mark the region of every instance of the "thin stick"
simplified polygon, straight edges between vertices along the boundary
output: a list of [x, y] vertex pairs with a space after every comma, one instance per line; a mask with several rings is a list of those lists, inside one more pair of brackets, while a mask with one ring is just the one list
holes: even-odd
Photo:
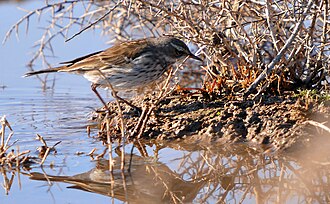
[[5, 136], [5, 125], [6, 127], [5, 122], [6, 119], [4, 118], [7, 116], [4, 115], [1, 119], [1, 124], [2, 128], [1, 129], [1, 144], [0, 149], [1, 151], [4, 147], [4, 142], [5, 138], [4, 140]]
[[134, 105], [128, 101], [117, 95], [117, 92], [112, 92], [112, 94], [114, 97], [115, 98], [120, 99], [118, 100], [122, 101], [134, 109], [140, 112], [141, 112], [141, 109], [138, 107]]
[[[125, 196], [125, 200], [128, 200], [128, 196], [131, 196], [128, 194], [126, 180], [126, 176], [124, 170], [122, 170], [121, 173], [122, 178], [123, 188]], [[123, 152], [122, 154], [124, 154]]]
[[37, 134], [36, 135], [38, 140], [46, 147], [48, 147], [47, 143], [46, 142], [41, 135]]
[[52, 183], [44, 169], [42, 165], [41, 164], [41, 169], [43, 174], [47, 181], [49, 186], [51, 186]]
[[81, 30], [77, 33], [75, 34], [71, 37], [64, 41], [67, 42], [71, 40], [82, 33], [83, 32], [96, 24], [101, 21], [107, 16], [115, 9], [117, 8], [120, 2], [119, 0], [118, 3], [112, 8], [102, 16], [98, 19], [90, 24], [86, 27]]
[[17, 143], [18, 141], [18, 139], [14, 141], [11, 145], [5, 146], [4, 147], [1, 153], [3, 154], [4, 153], [11, 147]]
[[19, 189], [22, 189], [22, 186], [20, 176], [20, 167], [19, 154], [20, 156], [19, 150], [19, 146], [17, 146], [17, 154], [16, 158], [17, 156], [16, 160], [16, 164], [17, 176], [18, 181]]
[[329, 133], [330, 133], [330, 128], [321, 123], [311, 120], [308, 120], [304, 122], [306, 124], [307, 123], [315, 126], [321, 128]]
[[105, 119], [106, 119], [107, 137], [107, 142], [109, 158], [109, 164], [110, 182], [111, 182], [110, 189], [111, 197], [115, 196], [114, 195], [114, 181], [115, 181], [113, 172], [114, 166], [114, 162], [112, 152], [112, 143], [110, 133], [110, 120], [108, 114], [110, 113], [107, 113]]
[[94, 148], [87, 154], [94, 160], [94, 152], [98, 149]]
[[[8, 136], [5, 143], [4, 144], [3, 148], [5, 148], [9, 145], [8, 144], [14, 133], [12, 131]], [[11, 144], [11, 146], [12, 146], [12, 145]]]
[[6, 194], [7, 196], [8, 194], [8, 188], [7, 188], [9, 180], [7, 176], [4, 168], [0, 168], [3, 178], [3, 185], [2, 185], [5, 190]]
[[91, 130], [90, 126], [87, 126], [86, 129], [88, 137], [89, 139], [91, 136]]
[[131, 149], [129, 162], [128, 169], [127, 170], [129, 174], [131, 171], [132, 162], [133, 156], [134, 145], [133, 144]]
[[[112, 174], [113, 170], [113, 167], [114, 163], [112, 155], [112, 142], [110, 136], [110, 124], [109, 119], [106, 114], [106, 120], [107, 136], [107, 143], [109, 155], [109, 170]], [[113, 180], [112, 176], [111, 175], [112, 180], [111, 181]]]
[[16, 161], [16, 168], [20, 167], [19, 166], [19, 146], [17, 146], [17, 150]]
[[45, 161], [48, 155], [49, 155], [50, 149], [48, 146], [44, 155], [40, 164], [40, 165], [44, 165], [43, 164]]
[[274, 36], [274, 31], [271, 20], [272, 15], [271, 13], [271, 9], [270, 2], [267, 0], [265, 1], [266, 5], [266, 11], [265, 9], [266, 13], [267, 22], [269, 29], [270, 35], [273, 41], [273, 44], [275, 48], [276, 52], [278, 52], [278, 47], [276, 41], [275, 34]]

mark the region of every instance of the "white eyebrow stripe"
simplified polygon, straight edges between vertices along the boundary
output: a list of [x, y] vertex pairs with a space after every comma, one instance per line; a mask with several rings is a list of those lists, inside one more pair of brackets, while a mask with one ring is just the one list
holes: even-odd
[[187, 51], [182, 47], [178, 46], [175, 44], [171, 42], [171, 45], [177, 49], [177, 50], [182, 51]]

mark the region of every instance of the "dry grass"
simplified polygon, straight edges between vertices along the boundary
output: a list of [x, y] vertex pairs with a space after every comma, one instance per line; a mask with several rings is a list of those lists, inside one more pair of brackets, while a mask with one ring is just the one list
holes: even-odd
[[[2, 116], [1, 121], [1, 127], [0, 134], [1, 138], [0, 155], [0, 168], [5, 166], [11, 168], [19, 167], [26, 164], [30, 162], [30, 158], [27, 155], [30, 151], [19, 152], [19, 148], [17, 145], [17, 149], [16, 154], [14, 150], [15, 149], [9, 150], [9, 149], [13, 147], [16, 143], [18, 140], [13, 141], [15, 142], [10, 143], [11, 139], [14, 134], [14, 133], [9, 123], [6, 118], [6, 116]], [[6, 138], [6, 132], [7, 128], [11, 131], [8, 135]]]
[[[11, 139], [14, 133], [9, 123], [6, 118], [6, 116], [2, 116], [0, 121], [1, 125], [0, 134], [1, 139], [0, 154], [0, 170], [3, 181], [2, 185], [5, 191], [6, 195], [8, 194], [12, 186], [16, 173], [17, 171], [17, 175], [19, 186], [21, 186], [20, 177], [20, 168], [26, 166], [31, 163], [31, 158], [27, 155], [30, 151], [29, 150], [21, 152], [20, 153], [19, 146], [16, 147], [16, 153], [14, 149], [8, 150], [16, 144], [17, 140], [11, 143]], [[9, 129], [10, 133], [6, 135], [6, 131]]]

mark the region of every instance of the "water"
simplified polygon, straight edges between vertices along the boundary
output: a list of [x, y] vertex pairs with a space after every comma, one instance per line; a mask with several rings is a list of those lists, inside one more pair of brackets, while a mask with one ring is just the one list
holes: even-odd
[[[57, 154], [50, 153], [43, 167], [34, 163], [29, 170], [22, 170], [20, 174], [15, 173], [13, 183], [7, 196], [5, 190], [0, 191], [0, 203], [105, 203], [121, 203], [125, 201], [132, 203], [167, 203], [171, 202], [200, 203], [241, 203], [270, 203], [325, 202], [329, 201], [329, 160], [327, 151], [313, 155], [310, 151], [300, 152], [299, 157], [286, 153], [278, 155], [273, 153], [267, 154], [259, 147], [252, 147], [246, 144], [226, 145], [214, 145], [192, 144], [187, 141], [164, 143], [156, 143], [142, 144], [148, 155], [143, 158], [138, 148], [134, 148], [130, 167], [130, 172], [126, 169], [123, 175], [120, 170], [119, 156], [114, 153], [115, 167], [113, 175], [108, 172], [108, 160], [93, 161], [87, 154], [95, 147], [100, 154], [105, 148], [101, 142], [87, 135], [86, 126], [92, 123], [89, 118], [92, 109], [101, 105], [90, 89], [89, 82], [78, 76], [66, 74], [56, 74], [55, 87], [43, 90], [40, 83], [35, 77], [27, 78], [21, 77], [28, 69], [24, 66], [32, 56], [28, 54], [34, 41], [40, 36], [39, 29], [30, 29], [30, 33], [26, 37], [22, 31], [19, 43], [13, 38], [0, 49], [1, 65], [0, 86], [5, 88], [0, 89], [0, 116], [6, 115], [14, 131], [13, 141], [19, 138], [18, 144], [20, 151], [31, 150], [30, 156], [38, 156], [36, 148], [42, 145], [35, 137], [36, 133], [42, 135], [50, 147], [58, 141], [62, 141], [56, 148]], [[105, 44], [106, 38], [99, 37], [97, 33], [85, 32], [76, 39], [64, 44], [63, 39], [56, 39], [56, 54], [59, 56], [51, 60], [54, 64], [107, 47]], [[2, 38], [10, 26], [25, 13], [16, 8], [17, 4], [3, 2], [0, 6], [0, 15], [6, 15], [6, 21], [1, 21], [0, 32]], [[29, 1], [18, 5], [25, 8], [35, 8], [42, 3], [35, 1]], [[126, 164], [130, 163], [132, 145], [127, 145], [126, 150]], [[1, 167], [2, 175], [13, 176], [11, 172], [5, 172]], [[31, 28], [36, 27], [35, 21], [31, 21]], [[50, 75], [50, 87], [54, 75]], [[46, 182], [45, 175], [49, 180], [55, 182]], [[102, 95], [108, 95], [103, 90]], [[114, 178], [112, 183], [110, 176]], [[31, 180], [28, 174], [32, 175]], [[95, 129], [92, 134], [96, 134]]]

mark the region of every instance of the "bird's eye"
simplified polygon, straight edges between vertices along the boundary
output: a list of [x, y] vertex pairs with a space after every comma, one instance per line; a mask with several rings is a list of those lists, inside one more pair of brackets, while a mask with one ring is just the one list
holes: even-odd
[[186, 53], [184, 51], [176, 49], [175, 52], [178, 57], [180, 57], [184, 55]]

